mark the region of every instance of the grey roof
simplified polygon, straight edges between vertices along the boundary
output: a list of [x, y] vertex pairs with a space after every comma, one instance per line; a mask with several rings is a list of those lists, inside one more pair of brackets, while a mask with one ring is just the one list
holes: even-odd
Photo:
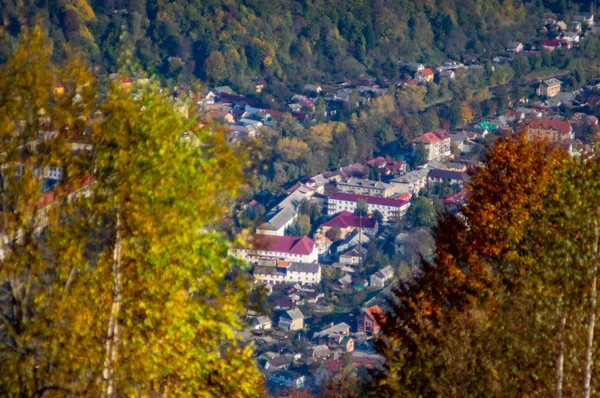
[[293, 320], [304, 319], [304, 315], [302, 313], [299, 309], [296, 308], [291, 310], [286, 311], [285, 315], [287, 314], [288, 317]]
[[543, 85], [550, 86], [558, 84], [562, 84], [563, 83], [559, 80], [555, 78], [551, 78], [551, 79], [546, 80], [541, 83], [545, 84]]
[[301, 186], [271, 210], [267, 213], [268, 222], [261, 225], [258, 229], [265, 230], [279, 230], [297, 215], [297, 208], [302, 200], [303, 199], [308, 197], [311, 191], [307, 187]]
[[259, 316], [253, 320], [253, 324], [260, 324], [258, 325], [266, 324], [271, 322], [271, 320], [269, 317], [265, 316]]
[[320, 266], [318, 263], [304, 263], [292, 262], [294, 263], [290, 263], [287, 269], [288, 272], [300, 272], [316, 274], [319, 272]]
[[365, 179], [351, 178], [347, 181], [338, 183], [338, 186], [359, 187], [364, 187], [380, 189], [386, 189], [390, 187], [390, 184], [384, 183], [380, 181], [376, 181]]
[[425, 168], [426, 169], [422, 169], [411, 171], [401, 176], [397, 177], [392, 180], [392, 182], [403, 183], [413, 183], [419, 180], [423, 179], [427, 177], [430, 171], [429, 169]]
[[339, 334], [346, 334], [350, 332], [350, 326], [344, 322], [337, 324], [323, 330], [314, 334], [313, 337], [314, 338], [322, 337], [327, 336]]
[[433, 178], [437, 178], [455, 180], [459, 180], [463, 181], [468, 179], [468, 174], [464, 172], [457, 171], [451, 170], [433, 170], [429, 173], [429, 177]]

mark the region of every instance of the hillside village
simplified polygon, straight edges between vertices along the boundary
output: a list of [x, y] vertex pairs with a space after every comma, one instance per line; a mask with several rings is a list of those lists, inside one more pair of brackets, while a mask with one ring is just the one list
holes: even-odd
[[[305, 387], [318, 388], [350, 364], [359, 373], [380, 365], [383, 360], [374, 350], [374, 340], [385, 317], [386, 297], [392, 284], [409, 280], [418, 272], [420, 257], [431, 258], [434, 252], [431, 230], [437, 211], [459, 213], [465, 199], [470, 170], [477, 166], [485, 150], [495, 139], [525, 131], [528, 139], [540, 138], [564, 147], [572, 156], [590, 157], [599, 134], [600, 85], [590, 85], [571, 91], [564, 91], [561, 76], [544, 79], [529, 85], [529, 95], [512, 99], [508, 112], [470, 121], [451, 129], [438, 128], [420, 135], [393, 156], [386, 154], [300, 178], [283, 187], [276, 204], [267, 208], [259, 198], [251, 200], [225, 221], [237, 228], [242, 229], [240, 219], [254, 222], [246, 245], [231, 247], [230, 255], [251, 264], [249, 272], [253, 287], [244, 336], [255, 343], [257, 360], [273, 391]], [[415, 62], [398, 62], [405, 76], [386, 87], [371, 76], [363, 76], [355, 81], [332, 84], [307, 83], [302, 91], [289, 97], [286, 111], [272, 109], [256, 98], [240, 95], [228, 86], [214, 87], [193, 98], [193, 107], [179, 103], [180, 91], [174, 92], [173, 101], [183, 113], [196, 112], [202, 120], [221, 125], [230, 143], [236, 145], [260, 138], [262, 129], [277, 125], [285, 116], [308, 126], [333, 119], [347, 102], [364, 108], [374, 99], [390, 94], [390, 89], [404, 89], [483, 70], [489, 66], [475, 62], [468, 65], [451, 61], [431, 67]], [[494, 57], [492, 66], [513, 63], [516, 56], [535, 56], [545, 52], [569, 50], [590, 35], [600, 34], [592, 16], [582, 15], [568, 25], [564, 21], [548, 18], [539, 33], [556, 38], [538, 40], [542, 48], [520, 42], [509, 43], [505, 53]], [[42, 209], [58, 201], [51, 189], [60, 178], [60, 170], [45, 170], [39, 176], [49, 182], [37, 206]], [[90, 177], [68, 190], [71, 195], [87, 194], [87, 188], [95, 181]], [[73, 139], [73, 150], [87, 150], [83, 134]], [[132, 80], [113, 75], [124, 88], [132, 88]], [[257, 94], [265, 89], [266, 81], [257, 77], [255, 84]]]
[[[515, 99], [508, 112], [460, 126], [453, 130], [436, 129], [416, 138], [409, 149], [395, 158], [382, 156], [304, 177], [286, 189], [283, 198], [272, 208], [260, 211], [261, 204], [256, 200], [249, 201], [237, 215], [248, 218], [261, 213], [248, 246], [231, 248], [230, 254], [250, 263], [254, 283], [253, 302], [248, 311], [248, 329], [244, 336], [256, 344], [258, 361], [273, 391], [310, 386], [317, 389], [349, 363], [359, 373], [379, 365], [382, 360], [373, 349], [373, 339], [385, 319], [382, 308], [386, 306], [386, 294], [392, 284], [409, 279], [418, 271], [419, 256], [431, 256], [434, 250], [426, 212], [447, 211], [458, 214], [466, 196], [465, 186], [469, 178], [469, 170], [476, 167], [484, 150], [494, 139], [524, 130], [528, 139], [539, 138], [557, 143], [574, 156], [590, 156], [599, 133], [597, 111], [600, 104], [599, 87], [591, 85], [571, 92], [563, 91], [561, 78], [548, 78], [531, 86], [532, 96]], [[237, 95], [228, 87], [215, 87], [198, 104], [209, 119], [222, 119], [233, 143], [260, 136], [262, 126], [270, 126], [283, 116], [283, 112], [262, 108], [251, 99]], [[372, 78], [364, 77], [354, 84], [330, 85], [306, 84], [304, 92], [291, 96], [287, 111], [300, 123], [315, 123], [315, 104], [324, 100], [326, 117], [333, 117], [341, 102], [353, 100], [366, 105], [373, 98], [387, 94], [388, 89], [379, 87]], [[562, 21], [548, 20], [543, 30], [559, 32], [555, 40], [541, 40], [543, 48], [526, 50], [522, 42], [510, 43], [506, 55], [493, 58], [498, 63], [512, 62], [516, 54], [531, 56], [560, 47], [568, 49], [578, 45], [582, 24], [587, 24], [590, 32], [596, 32], [592, 16], [585, 15], [566, 29]], [[414, 73], [414, 78], [397, 81], [394, 85], [401, 88], [413, 85], [426, 85], [434, 79], [454, 79], [456, 74], [484, 67], [449, 62], [430, 69], [419, 63], [400, 63], [399, 67]], [[421, 164], [411, 168], [411, 160], [420, 150], [424, 156]], [[310, 218], [309, 229], [300, 234], [299, 219]], [[419, 209], [407, 217], [411, 206]], [[388, 253], [382, 262], [379, 252]], [[262, 89], [262, 80], [256, 90]]]

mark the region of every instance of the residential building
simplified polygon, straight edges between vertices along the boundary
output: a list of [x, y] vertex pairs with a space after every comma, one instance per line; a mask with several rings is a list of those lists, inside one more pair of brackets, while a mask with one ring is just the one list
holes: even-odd
[[423, 64], [414, 62], [411, 62], [406, 64], [406, 65], [410, 71], [416, 72], [421, 71], [425, 69], [425, 67]]
[[251, 323], [252, 328], [255, 330], [268, 330], [272, 328], [272, 322], [270, 318], [266, 316], [261, 316], [254, 318]]
[[296, 372], [291, 371], [287, 370], [276, 370], [276, 371], [268, 373], [268, 379], [272, 382], [283, 386], [288, 387], [299, 389], [304, 387], [306, 381], [306, 377]]
[[306, 236], [302, 237], [286, 236], [274, 236], [257, 234], [252, 238], [252, 247], [243, 247], [235, 246], [230, 249], [230, 255], [255, 263], [264, 259], [273, 259], [293, 262], [314, 263], [318, 262], [318, 248], [314, 241]]
[[274, 285], [286, 282], [286, 274], [283, 269], [272, 266], [258, 266], [254, 268], [253, 275], [257, 283], [262, 283], [270, 285]]
[[443, 170], [437, 169], [435, 170], [431, 170], [428, 176], [428, 186], [435, 184], [440, 184], [445, 181], [451, 184], [458, 183], [461, 187], [465, 184], [463, 183], [468, 180], [468, 175], [466, 172], [451, 170]]
[[357, 331], [360, 332], [375, 334], [379, 332], [381, 328], [380, 322], [385, 322], [385, 315], [382, 309], [377, 305], [375, 305], [365, 310], [357, 319]]
[[352, 265], [360, 265], [361, 261], [365, 258], [368, 250], [361, 245], [356, 246], [351, 248], [346, 251], [339, 256], [339, 261], [341, 264]]
[[427, 177], [430, 171], [431, 170], [427, 168], [410, 171], [402, 176], [394, 178], [390, 183], [394, 186], [395, 191], [404, 193], [408, 193], [412, 195], [418, 195], [421, 190], [426, 187], [427, 183]]
[[322, 92], [323, 90], [321, 86], [317, 84], [307, 84], [304, 86], [304, 90], [305, 92], [316, 93], [318, 94]]
[[387, 282], [394, 278], [394, 272], [392, 266], [388, 265], [370, 276], [370, 286], [376, 288], [380, 289], [384, 287]]
[[588, 26], [593, 26], [595, 22], [594, 21], [594, 14], [590, 13], [586, 13], [588, 14], [580, 14], [573, 17], [573, 20], [584, 24]]
[[315, 359], [322, 358], [329, 356], [330, 352], [329, 348], [327, 345], [323, 344], [312, 347], [311, 352], [311, 358]]
[[516, 53], [523, 51], [523, 44], [520, 42], [511, 42], [506, 46], [506, 50], [507, 52]]
[[418, 82], [421, 83], [428, 83], [433, 81], [434, 77], [434, 73], [432, 69], [430, 68], [427, 68], [416, 71], [414, 79]]
[[291, 331], [300, 330], [304, 328], [304, 316], [299, 309], [295, 308], [287, 311], [279, 317], [279, 328], [284, 330]]
[[555, 142], [574, 139], [574, 132], [571, 123], [568, 121], [538, 118], [536, 119], [532, 119], [528, 124], [528, 133], [527, 138], [532, 141], [535, 138]]
[[313, 338], [314, 339], [321, 342], [326, 342], [329, 346], [330, 340], [339, 340], [340, 337], [349, 336], [350, 332], [350, 325], [344, 322], [327, 327], [319, 332], [314, 333]]
[[541, 44], [542, 44], [543, 49], [550, 51], [552, 51], [558, 48], [570, 49], [572, 46], [572, 42], [571, 42], [567, 40], [542, 40]]
[[446, 131], [440, 130], [428, 132], [413, 140], [413, 156], [416, 149], [416, 144], [419, 142], [423, 143], [428, 152], [428, 156], [427, 161], [436, 160], [440, 160], [451, 155], [451, 140], [449, 135]]
[[362, 227], [362, 233], [372, 236], [377, 233], [378, 226], [376, 220], [370, 217], [361, 217], [349, 211], [344, 210], [322, 225], [322, 229], [323, 233], [327, 233], [330, 230], [336, 228], [340, 230], [340, 238], [343, 239], [355, 230]]
[[311, 285], [319, 284], [321, 282], [322, 274], [321, 265], [317, 263], [305, 263], [293, 262], [288, 265], [286, 272], [285, 279], [286, 283], [295, 283], [297, 282], [302, 284]]
[[377, 170], [380, 174], [384, 175], [388, 175], [406, 171], [406, 164], [399, 160], [387, 160], [381, 156], [367, 161], [367, 165]]
[[562, 40], [565, 41], [572, 43], [579, 43], [580, 39], [580, 36], [578, 32], [565, 32], [560, 36], [562, 36]]
[[353, 213], [357, 206], [358, 200], [364, 200], [367, 205], [367, 212], [372, 215], [375, 210], [379, 211], [383, 217], [383, 221], [388, 221], [401, 216], [405, 213], [409, 206], [409, 202], [407, 201], [388, 198], [384, 198], [369, 196], [365, 196], [346, 193], [338, 193], [328, 198], [328, 214], [332, 215], [346, 210]]
[[445, 71], [441, 71], [439, 74], [440, 79], [455, 79], [456, 76], [455, 71], [451, 70], [443, 70]]
[[344, 182], [338, 182], [337, 187], [339, 192], [349, 193], [363, 195], [381, 197], [388, 197], [392, 195], [391, 185], [382, 182], [365, 179], [351, 178]]
[[314, 190], [307, 185], [299, 184], [297, 188], [292, 192], [281, 202], [267, 213], [266, 218], [268, 221], [256, 228], [256, 234], [284, 236], [286, 228], [292, 225], [297, 218], [297, 210], [299, 205], [303, 199], [309, 199], [314, 195]]

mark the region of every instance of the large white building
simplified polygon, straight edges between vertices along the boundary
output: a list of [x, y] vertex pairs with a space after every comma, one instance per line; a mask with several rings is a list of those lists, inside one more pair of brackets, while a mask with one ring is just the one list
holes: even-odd
[[298, 207], [303, 199], [309, 199], [314, 193], [313, 189], [305, 185], [298, 185], [283, 201], [269, 211], [266, 216], [268, 221], [259, 226], [256, 230], [257, 235], [258, 234], [282, 236], [285, 234], [285, 230], [296, 221], [298, 213]]
[[311, 263], [316, 263], [318, 260], [318, 248], [315, 242], [306, 236], [302, 237], [267, 235], [261, 235], [259, 234], [254, 236], [250, 247], [232, 247], [229, 252], [230, 255], [253, 263], [263, 260], [281, 260], [290, 262]]
[[345, 210], [352, 212], [357, 208], [357, 204], [360, 199], [364, 200], [367, 204], [369, 214], [373, 214], [374, 211], [379, 211], [383, 216], [383, 221], [389, 221], [404, 214], [410, 205], [410, 202], [402, 200], [388, 198], [384, 198], [343, 193], [338, 193], [328, 198], [328, 214], [331, 215], [336, 214]]
[[346, 181], [337, 183], [337, 187], [340, 192], [347, 193], [357, 194], [380, 197], [387, 197], [392, 196], [393, 193], [391, 185], [380, 181], [376, 181], [365, 179], [351, 178]]
[[272, 285], [282, 283], [299, 283], [307, 285], [314, 285], [321, 282], [322, 274], [321, 264], [315, 263], [303, 263], [293, 262], [285, 265], [288, 267], [262, 266], [257, 266], [254, 270], [253, 274], [256, 282], [260, 283], [264, 283]]

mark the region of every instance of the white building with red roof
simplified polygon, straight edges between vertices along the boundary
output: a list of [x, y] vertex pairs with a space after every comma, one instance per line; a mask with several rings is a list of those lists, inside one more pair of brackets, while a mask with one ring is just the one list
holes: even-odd
[[448, 133], [442, 130], [437, 130], [428, 132], [420, 136], [413, 140], [413, 155], [416, 148], [416, 144], [419, 142], [423, 143], [428, 152], [428, 157], [427, 161], [437, 160], [441, 160], [450, 156], [451, 154], [451, 139]]
[[338, 193], [328, 198], [328, 214], [333, 215], [344, 211], [353, 212], [357, 208], [357, 204], [360, 199], [364, 200], [367, 204], [369, 214], [373, 214], [375, 210], [379, 211], [383, 216], [383, 221], [389, 221], [404, 214], [410, 205], [408, 201], [389, 198], [385, 198], [344, 193]]
[[314, 263], [318, 262], [318, 248], [315, 242], [306, 236], [302, 237], [288, 236], [264, 235], [258, 234], [253, 237], [250, 243], [250, 247], [243, 247], [235, 246], [230, 249], [230, 255], [253, 263], [263, 260], [278, 260], [302, 263]]
[[569, 121], [548, 119], [539, 118], [537, 119], [532, 119], [528, 124], [528, 129], [527, 138], [530, 140], [537, 139], [546, 140], [552, 142], [557, 142], [571, 139], [574, 139], [574, 132], [571, 124]]
[[362, 227], [363, 233], [370, 235], [376, 234], [377, 230], [377, 223], [375, 219], [370, 217], [360, 217], [350, 211], [344, 210], [322, 225], [323, 234], [332, 229], [337, 228], [341, 231], [341, 238], [344, 239], [349, 234], [353, 232], [354, 230]]
[[434, 73], [432, 69], [430, 68], [426, 68], [416, 72], [415, 75], [414, 80], [415, 80], [420, 83], [428, 83], [433, 81], [434, 79]]

